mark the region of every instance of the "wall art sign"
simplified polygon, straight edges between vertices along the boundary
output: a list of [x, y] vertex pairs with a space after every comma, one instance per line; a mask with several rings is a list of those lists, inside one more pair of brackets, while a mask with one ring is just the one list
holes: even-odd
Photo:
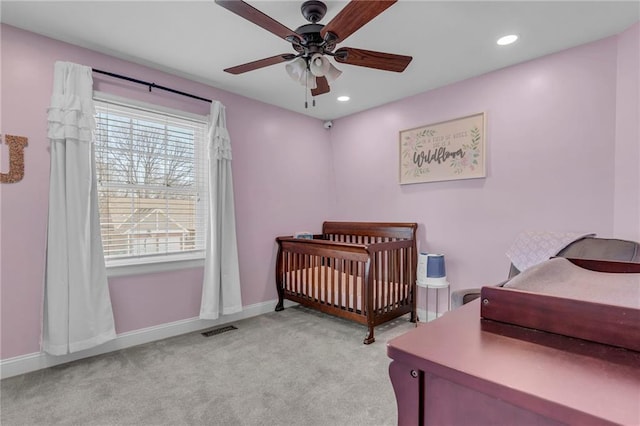
[[408, 130], [401, 131], [399, 140], [400, 154], [400, 184], [407, 184], [462, 179], [480, 178], [486, 176], [485, 167], [486, 148], [485, 141], [485, 117], [484, 112], [472, 115]]
[[9, 169], [8, 173], [0, 173], [0, 183], [15, 183], [20, 181], [24, 176], [24, 149], [27, 145], [28, 139], [25, 137], [10, 135], [5, 135], [4, 139], [9, 148]]

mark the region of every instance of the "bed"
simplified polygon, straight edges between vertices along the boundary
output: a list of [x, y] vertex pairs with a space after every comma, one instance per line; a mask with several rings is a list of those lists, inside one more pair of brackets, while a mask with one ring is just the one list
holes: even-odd
[[417, 223], [339, 222], [323, 222], [322, 234], [313, 235], [308, 238], [277, 237], [278, 251], [275, 271], [278, 296], [277, 312], [284, 309], [283, 301], [287, 299], [317, 310], [366, 325], [369, 331], [363, 342], [369, 344], [374, 342], [374, 327], [408, 313], [412, 322], [416, 322], [416, 280], [415, 275], [417, 258], [416, 245]]

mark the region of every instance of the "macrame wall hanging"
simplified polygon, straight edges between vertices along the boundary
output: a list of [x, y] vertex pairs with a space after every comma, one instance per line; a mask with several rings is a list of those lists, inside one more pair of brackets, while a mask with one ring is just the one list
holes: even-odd
[[10, 135], [5, 135], [4, 139], [9, 148], [9, 173], [0, 173], [0, 183], [15, 183], [20, 181], [24, 176], [24, 149], [27, 145], [28, 140], [26, 137]]

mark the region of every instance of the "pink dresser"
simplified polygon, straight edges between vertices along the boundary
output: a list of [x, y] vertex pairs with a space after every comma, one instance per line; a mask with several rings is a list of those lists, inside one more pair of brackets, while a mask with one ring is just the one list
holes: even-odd
[[[420, 325], [415, 329], [390, 341], [386, 350], [391, 360], [389, 372], [397, 400], [399, 425], [555, 425], [559, 424], [588, 425], [616, 424], [640, 425], [640, 352], [487, 319], [481, 319], [480, 298], [429, 323]], [[640, 322], [639, 310], [631, 320], [636, 324]], [[634, 338], [640, 340], [640, 332]]]

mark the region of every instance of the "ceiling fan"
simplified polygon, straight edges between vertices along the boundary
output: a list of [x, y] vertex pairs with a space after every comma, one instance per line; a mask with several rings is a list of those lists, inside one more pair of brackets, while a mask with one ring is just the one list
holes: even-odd
[[286, 68], [290, 77], [311, 90], [312, 97], [330, 92], [329, 83], [342, 74], [329, 61], [326, 56], [330, 56], [340, 63], [396, 72], [403, 72], [411, 61], [413, 57], [347, 47], [342, 47], [334, 51], [337, 45], [363, 26], [394, 4], [397, 0], [374, 1], [370, 0], [352, 0], [326, 25], [317, 23], [326, 15], [327, 7], [323, 2], [315, 0], [306, 0], [301, 7], [302, 16], [310, 23], [298, 27], [295, 32], [242, 0], [214, 0], [217, 4], [289, 42], [296, 53], [284, 53], [225, 69], [224, 71], [233, 74], [240, 74], [276, 64], [289, 61]]

